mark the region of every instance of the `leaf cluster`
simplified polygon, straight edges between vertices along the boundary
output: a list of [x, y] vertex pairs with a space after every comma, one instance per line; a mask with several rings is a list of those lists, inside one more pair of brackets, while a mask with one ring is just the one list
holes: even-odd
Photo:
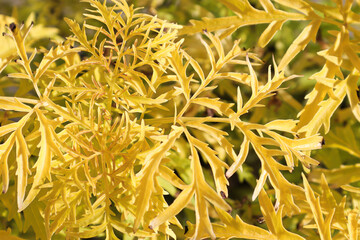
[[[181, 26], [142, 12], [123, 0], [102, 1], [84, 0], [88, 5], [83, 23], [64, 18], [72, 34], [64, 40], [57, 36], [57, 30], [34, 23], [33, 15], [22, 25], [10, 17], [0, 18], [6, 29], [0, 40], [6, 47], [0, 54], [1, 91], [0, 102], [1, 115], [0, 140], [1, 208], [7, 209], [6, 218], [16, 224], [13, 231], [26, 232], [31, 225], [37, 239], [81, 239], [101, 236], [107, 239], [133, 238], [165, 239], [180, 238], [179, 229], [184, 228], [180, 214], [189, 209], [195, 213], [195, 222], [187, 223], [189, 230], [184, 237], [191, 239], [217, 238], [272, 239], [358, 239], [357, 185], [359, 164], [358, 131], [360, 116], [358, 85], [360, 65], [359, 32], [356, 27], [360, 18], [352, 8], [358, 7], [351, 1], [335, 1], [333, 6], [302, 0], [259, 0], [262, 9], [255, 8], [246, 0], [219, 0], [236, 15], [191, 21], [193, 26]], [[304, 21], [308, 24], [293, 41], [277, 65], [275, 58], [261, 75], [256, 67], [264, 64], [254, 51], [241, 48], [239, 40], [229, 41], [229, 36], [242, 26], [269, 24], [258, 39], [258, 47], [265, 48], [286, 21]], [[321, 26], [333, 25], [326, 47], [316, 54], [324, 60], [321, 69], [310, 76], [316, 83], [307, 95], [304, 107], [284, 87], [297, 79], [299, 74], [291, 63], [316, 37]], [[231, 198], [229, 180], [235, 173], [242, 177], [246, 173], [250, 159], [257, 161], [260, 173], [253, 187], [251, 200], [257, 202], [266, 225], [247, 224], [236, 210], [230, 215], [235, 206]], [[267, 109], [277, 97], [299, 112], [296, 118], [270, 120], [265, 115]], [[199, 60], [193, 50], [184, 47], [184, 42], [192, 33], [204, 54]], [[298, 220], [298, 229], [288, 230], [283, 222], [289, 219]], [[50, 48], [36, 47], [39, 40], [51, 36]], [[286, 176], [302, 171], [302, 178], [294, 184]], [[331, 188], [340, 188], [343, 194], [348, 192], [352, 203]], [[347, 96], [349, 107], [343, 110], [340, 106]], [[0, 237], [12, 237], [8, 231], [0, 231]], [[313, 151], [324, 147], [331, 152]], [[327, 168], [315, 168], [320, 162]], [[335, 117], [340, 124], [330, 122]], [[309, 180], [320, 185], [309, 185]], [[334, 152], [334, 162], [329, 159]]]

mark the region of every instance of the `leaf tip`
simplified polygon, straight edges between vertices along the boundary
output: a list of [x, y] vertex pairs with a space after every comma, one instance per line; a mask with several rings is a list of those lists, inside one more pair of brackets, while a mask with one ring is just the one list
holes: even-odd
[[187, 225], [185, 225], [184, 230], [184, 236], [188, 231], [189, 229]]
[[14, 22], [10, 24], [9, 27], [12, 32], [14, 32], [16, 28], [16, 24]]

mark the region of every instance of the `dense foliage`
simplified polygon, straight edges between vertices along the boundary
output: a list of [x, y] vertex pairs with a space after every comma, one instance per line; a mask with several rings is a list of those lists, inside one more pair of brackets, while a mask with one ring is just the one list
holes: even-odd
[[[358, 239], [359, 205], [360, 111], [358, 86], [360, 73], [360, 23], [359, 4], [352, 1], [262, 0], [257, 1], [239, 0], [170, 1], [144, 0], [129, 2], [122, 0], [102, 1], [98, 0], [70, 1], [27, 1], [31, 8], [18, 7], [0, 16], [0, 30], [5, 33], [0, 38], [0, 168], [2, 193], [0, 197], [0, 238], [9, 239], [205, 239]], [[12, 9], [6, 1], [3, 9]]]

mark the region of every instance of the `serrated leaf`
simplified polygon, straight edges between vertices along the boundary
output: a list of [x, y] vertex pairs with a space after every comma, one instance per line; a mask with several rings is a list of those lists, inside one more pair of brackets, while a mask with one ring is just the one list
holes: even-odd
[[37, 115], [40, 123], [40, 130], [41, 134], [40, 149], [39, 156], [34, 166], [36, 168], [36, 172], [34, 178], [33, 183], [30, 190], [23, 203], [19, 205], [19, 212], [24, 210], [36, 197], [40, 190], [38, 187], [43, 184], [46, 178], [51, 180], [50, 169], [51, 171], [51, 161], [55, 153], [58, 157], [63, 158], [63, 155], [59, 149], [56, 145], [53, 139], [54, 130], [45, 115], [38, 109], [34, 109]]
[[228, 168], [227, 164], [219, 159], [216, 155], [216, 151], [215, 151], [210, 148], [209, 148], [207, 144], [198, 140], [194, 138], [190, 138], [194, 146], [201, 151], [201, 152], [207, 161], [209, 161], [213, 174], [216, 186], [217, 191], [219, 194], [223, 194], [226, 198], [228, 196], [227, 185], [229, 184], [224, 174], [223, 167]]
[[24, 231], [28, 231], [26, 230], [31, 226], [36, 235], [36, 240], [39, 239], [44, 240], [42, 239], [47, 239], [47, 237], [45, 229], [44, 219], [42, 215], [41, 214], [42, 205], [38, 202], [35, 201], [27, 207], [24, 211], [24, 217], [25, 221], [24, 226]]
[[285, 229], [282, 222], [282, 211], [284, 206], [283, 205], [279, 207], [279, 208], [276, 213], [274, 209], [274, 208], [269, 198], [263, 189], [260, 192], [259, 196], [259, 200], [261, 211], [263, 214], [266, 223], [271, 233], [279, 240], [285, 240], [290, 239], [299, 240], [303, 240], [305, 239], [296, 234], [290, 232]]
[[336, 209], [332, 209], [332, 210], [324, 220], [321, 209], [320, 202], [320, 198], [316, 197], [309, 184], [304, 174], [302, 174], [303, 179], [304, 183], [305, 191], [306, 198], [311, 208], [312, 214], [313, 212], [314, 219], [318, 228], [320, 236], [322, 240], [331, 240], [331, 225], [330, 225], [334, 214]]
[[18, 177], [17, 180], [17, 202], [18, 206], [21, 206], [24, 200], [27, 183], [28, 174], [31, 174], [31, 172], [28, 165], [28, 159], [30, 155], [25, 139], [21, 131], [22, 129], [23, 128], [19, 128], [16, 132], [16, 155], [17, 167], [17, 171], [16, 173]]
[[137, 175], [140, 181], [139, 186], [137, 190], [136, 203], [135, 203], [137, 207], [136, 212], [136, 218], [134, 224], [134, 230], [136, 231], [140, 225], [143, 216], [145, 212], [148, 207], [151, 194], [154, 190], [154, 179], [156, 171], [162, 159], [168, 151], [174, 144], [177, 138], [179, 138], [183, 131], [181, 127], [174, 127], [172, 132], [169, 135], [168, 140], [163, 142], [158, 146], [148, 153], [144, 162], [145, 166], [142, 169]]
[[14, 131], [4, 143], [0, 145], [0, 162], [2, 181], [3, 187], [2, 192], [5, 193], [7, 192], [9, 185], [9, 178], [8, 159], [9, 155], [12, 149], [16, 139], [15, 137], [15, 133]]
[[325, 133], [329, 132], [330, 126], [330, 120], [333, 114], [343, 100], [346, 94], [346, 86], [345, 88], [346, 81], [340, 81], [334, 93], [337, 98], [338, 99], [329, 98], [325, 100], [320, 103], [320, 108], [312, 117], [312, 118], [308, 124], [302, 127], [297, 131], [300, 133], [305, 131], [307, 136], [313, 135], [317, 133], [322, 125], [323, 125], [325, 129]]
[[195, 190], [193, 186], [188, 186], [179, 194], [171, 205], [164, 211], [151, 221], [149, 228], [151, 229], [155, 229], [166, 221], [170, 219], [176, 215], [187, 206], [194, 194]]
[[217, 237], [229, 239], [232, 238], [238, 238], [262, 240], [273, 240], [277, 239], [276, 237], [267, 231], [259, 227], [245, 223], [237, 214], [235, 219], [228, 213], [221, 209], [216, 208], [216, 212], [217, 212], [221, 221], [225, 225], [219, 224], [213, 224], [214, 233]]

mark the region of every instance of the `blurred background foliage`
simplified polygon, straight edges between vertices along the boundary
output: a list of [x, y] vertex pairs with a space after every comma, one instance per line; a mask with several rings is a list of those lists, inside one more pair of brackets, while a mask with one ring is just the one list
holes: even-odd
[[[307, 78], [320, 69], [326, 61], [315, 53], [327, 48], [329, 39], [333, 41], [334, 37], [329, 34], [330, 27], [322, 23], [317, 39], [317, 43], [312, 43], [294, 59], [286, 70], [287, 74], [302, 74], [297, 79], [287, 82], [286, 90], [281, 91], [267, 102], [263, 102], [265, 108], [259, 108], [249, 113], [246, 120], [253, 122], [266, 123], [275, 119], [297, 118], [299, 112], [306, 103], [305, 96], [315, 86], [315, 81]], [[321, 162], [319, 168], [330, 169], [339, 169], [343, 165], [353, 165], [359, 162], [360, 156], [360, 125], [353, 116], [346, 98], [332, 119], [332, 129], [325, 137], [325, 145], [323, 149], [315, 152], [314, 158]], [[30, 15], [34, 13], [34, 20], [36, 25], [40, 24], [57, 29], [59, 38], [65, 38], [71, 34], [67, 25], [63, 19], [66, 17], [80, 22], [84, 21], [83, 13], [88, 4], [75, 0], [1, 0], [0, 14], [11, 16], [20, 23], [27, 20]], [[236, 39], [241, 39], [240, 46], [257, 54], [264, 63], [255, 67], [261, 81], [265, 82], [267, 78], [267, 70], [272, 61], [273, 55], [278, 63], [287, 49], [307, 23], [287, 22], [264, 49], [257, 46], [257, 40], [267, 25], [257, 25], [242, 27], [229, 37], [223, 40], [224, 46], [230, 48]], [[188, 25], [191, 19], [199, 20], [204, 17], [214, 18], [235, 15], [232, 11], [216, 0], [134, 0], [129, 2], [142, 9], [138, 11], [158, 16], [159, 18], [183, 25]], [[243, 171], [229, 179], [229, 202], [233, 208], [232, 215], [238, 214], [245, 222], [264, 227], [261, 218], [261, 214], [257, 200], [252, 203], [251, 196], [259, 176], [260, 164], [255, 153], [252, 151], [243, 167]], [[188, 52], [206, 68], [208, 61], [206, 53], [199, 40], [199, 36], [195, 34], [186, 38], [184, 45]], [[0, 230], [5, 230], [9, 227], [12, 228], [13, 233], [32, 240], [33, 234], [30, 229], [25, 235], [20, 232], [27, 226], [18, 226], [22, 221], [14, 221], [8, 222], [6, 212], [0, 211]], [[187, 154], [183, 150], [182, 154], [174, 152], [170, 157], [175, 160], [171, 163], [184, 181], [191, 176], [190, 167], [182, 165]], [[347, 203], [355, 207], [360, 207], [360, 196], [356, 193], [351, 193], [337, 188], [336, 179], [332, 182], [327, 179], [334, 190], [334, 196], [339, 201], [344, 194], [348, 194]], [[235, 95], [236, 89], [230, 81], [225, 81], [217, 88], [217, 94], [223, 99], [228, 99]], [[284, 176], [292, 183], [302, 184], [301, 173], [303, 168], [299, 165], [292, 173], [284, 172]], [[296, 232], [303, 215], [291, 218], [284, 219], [284, 226], [291, 231]], [[193, 211], [185, 209], [178, 217], [182, 224], [186, 226], [186, 221], [195, 222]], [[169, 185], [166, 189], [170, 194], [166, 199], [170, 204], [177, 194], [177, 190]], [[3, 203], [7, 203], [9, 211], [16, 211], [16, 205], [4, 199], [4, 195], [0, 195]], [[229, 136], [233, 139], [238, 152], [242, 139], [237, 139], [236, 132]], [[50, 38], [38, 42], [32, 47], [52, 45]], [[209, 183], [211, 180], [211, 169], [204, 163], [205, 175], [207, 172]], [[244, 100], [250, 98], [251, 89], [243, 89]], [[174, 232], [181, 238], [185, 231], [174, 227]], [[235, 71], [248, 71], [245, 66], [233, 66]], [[251, 4], [257, 8], [262, 8], [257, 1], [252, 0]], [[360, 187], [360, 183], [356, 182], [353, 186]], [[317, 180], [315, 170], [313, 174]], [[123, 239], [129, 239], [125, 235]]]

